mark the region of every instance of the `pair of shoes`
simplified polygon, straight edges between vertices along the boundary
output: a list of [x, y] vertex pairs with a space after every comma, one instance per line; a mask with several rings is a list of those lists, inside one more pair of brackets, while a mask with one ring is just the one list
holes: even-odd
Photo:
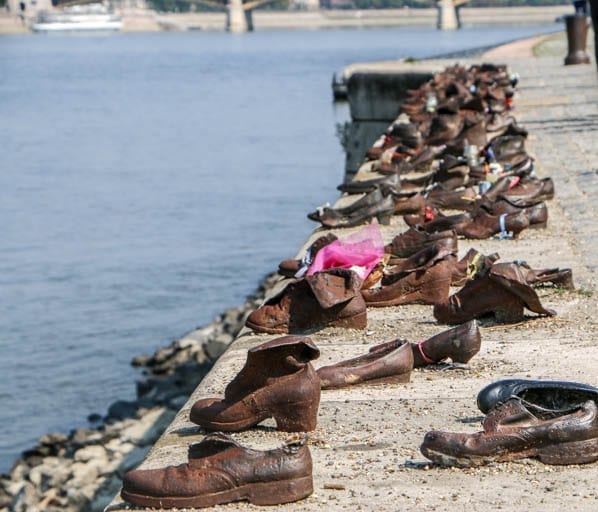
[[[258, 505], [275, 505], [299, 500], [313, 493], [312, 462], [306, 439], [272, 450], [260, 451], [244, 448], [224, 433], [217, 432], [207, 435], [200, 443], [189, 446], [187, 463], [158, 469], [128, 471], [124, 478], [121, 497], [131, 504], [148, 507], [175, 508], [193, 507], [200, 508], [242, 500]], [[274, 417], [279, 430], [292, 432], [313, 430], [316, 426], [320, 392], [320, 380], [310, 362], [319, 356], [319, 350], [308, 337], [286, 336], [262, 344], [249, 350], [245, 366], [226, 387], [224, 399], [207, 399], [196, 401], [190, 412], [190, 420], [207, 429], [234, 432], [244, 430], [270, 417]]]
[[337, 268], [318, 272], [290, 283], [278, 294], [248, 316], [246, 326], [257, 332], [274, 334], [303, 333], [320, 329], [330, 326], [358, 329], [365, 329], [367, 324], [367, 314], [365, 302], [360, 292], [362, 282], [354, 271]]
[[542, 463], [559, 465], [592, 463], [598, 460], [598, 389], [579, 383], [553, 381], [529, 381], [518, 379], [509, 379], [491, 384], [482, 390], [478, 396], [478, 405], [487, 415], [482, 424], [483, 431], [472, 434], [468, 434], [433, 431], [426, 433], [420, 450], [427, 458], [440, 465], [466, 467], [497, 462], [511, 461], [527, 458], [538, 458]]
[[434, 317], [440, 322], [450, 324], [457, 324], [492, 313], [498, 323], [514, 323], [523, 319], [524, 307], [541, 315], [554, 316], [557, 312], [543, 307], [537, 294], [528, 283], [525, 276], [527, 269], [517, 262], [511, 263], [494, 263], [485, 273], [472, 280], [468, 281], [461, 290], [449, 297], [447, 301], [435, 303], [433, 311]]
[[479, 329], [475, 320], [460, 326], [450, 329], [418, 343], [412, 343], [406, 340], [398, 339], [372, 347], [367, 354], [334, 364], [321, 367], [317, 370], [322, 389], [340, 388], [360, 384], [396, 383], [407, 383], [410, 379], [411, 371], [415, 368], [424, 367], [450, 358], [453, 362], [466, 363], [479, 351], [481, 344], [481, 338]]

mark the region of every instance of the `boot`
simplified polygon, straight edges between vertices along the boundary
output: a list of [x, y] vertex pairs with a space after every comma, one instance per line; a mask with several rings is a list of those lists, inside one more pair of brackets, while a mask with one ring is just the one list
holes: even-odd
[[284, 290], [249, 315], [246, 321], [246, 326], [258, 332], [274, 334], [301, 333], [318, 330], [330, 326], [359, 329], [365, 329], [367, 322], [366, 306], [359, 292], [361, 281], [355, 273], [347, 269], [330, 269], [307, 276], [289, 284]]
[[368, 354], [319, 368], [317, 372], [320, 378], [322, 389], [339, 388], [358, 384], [391, 383], [404, 383], [409, 382], [411, 372], [413, 368], [413, 355], [408, 342], [404, 340], [394, 340], [394, 341], [373, 347]]
[[467, 363], [473, 356], [479, 352], [481, 344], [481, 335], [476, 320], [472, 320], [457, 327], [447, 330], [419, 343], [411, 343], [414, 365], [415, 368], [426, 366], [430, 364], [434, 364], [449, 358], [455, 363]]
[[517, 263], [502, 263], [492, 265], [486, 275], [467, 282], [461, 290], [449, 297], [447, 301], [435, 303], [433, 313], [438, 322], [455, 325], [490, 314], [494, 315], [496, 321], [500, 323], [514, 323], [524, 319], [524, 307], [538, 314], [551, 316], [556, 315], [555, 311], [543, 307], [535, 291], [528, 285], [522, 272]]
[[190, 420], [206, 429], [229, 432], [235, 432], [247, 429], [270, 417], [274, 417], [278, 429], [289, 432], [314, 430], [317, 422], [317, 414], [320, 397], [320, 380], [309, 361], [319, 358], [320, 351], [308, 337], [294, 336], [285, 336], [267, 342], [249, 350], [245, 365], [236, 377], [225, 388], [224, 399], [208, 398], [195, 402], [190, 411]]

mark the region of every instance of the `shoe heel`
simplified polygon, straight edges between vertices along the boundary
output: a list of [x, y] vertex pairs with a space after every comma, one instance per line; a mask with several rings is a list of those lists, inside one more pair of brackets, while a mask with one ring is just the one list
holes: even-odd
[[538, 450], [537, 455], [538, 459], [545, 464], [556, 465], [584, 464], [594, 462], [598, 460], [598, 443], [595, 438], [590, 440], [579, 441], [559, 444], [542, 448]]
[[522, 320], [524, 316], [524, 306], [522, 302], [518, 301], [511, 301], [513, 302], [506, 303], [496, 307], [494, 314], [495, 318], [498, 323], [503, 323], [507, 324], [514, 323], [518, 322]]
[[331, 323], [330, 325], [336, 327], [355, 329], [362, 330], [367, 327], [367, 311], [360, 312], [356, 315], [344, 318], [341, 318]]
[[300, 500], [312, 494], [313, 492], [313, 480], [310, 475], [305, 477], [297, 478], [290, 480], [269, 482], [267, 483], [253, 484], [247, 498], [251, 504], [264, 506], [282, 504]]
[[277, 410], [272, 412], [278, 430], [288, 432], [305, 432], [315, 430], [317, 423], [317, 419], [319, 400], [313, 401], [285, 404]]

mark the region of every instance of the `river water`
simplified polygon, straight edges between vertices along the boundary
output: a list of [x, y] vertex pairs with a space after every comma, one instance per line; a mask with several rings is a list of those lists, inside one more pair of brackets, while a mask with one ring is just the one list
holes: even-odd
[[430, 56], [498, 43], [556, 29], [552, 26], [489, 27], [447, 32], [419, 28], [310, 31], [266, 31], [237, 35], [215, 32], [120, 34], [108, 36], [5, 36], [0, 38], [0, 461], [0, 470], [7, 470], [17, 455], [45, 433], [84, 425], [90, 412], [104, 414], [112, 400], [134, 398], [136, 371], [129, 364], [133, 356], [150, 352], [211, 319], [227, 307], [239, 305], [265, 274], [275, 269], [281, 259], [292, 257], [315, 226], [304, 215], [319, 204], [336, 198], [335, 186], [343, 179], [344, 156], [336, 132], [336, 123], [346, 120], [346, 108], [333, 105], [330, 85], [333, 72], [352, 62]]

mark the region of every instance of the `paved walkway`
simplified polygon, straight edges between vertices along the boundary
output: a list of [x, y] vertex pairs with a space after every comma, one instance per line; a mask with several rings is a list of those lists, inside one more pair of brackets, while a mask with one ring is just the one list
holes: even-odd
[[[597, 172], [598, 78], [595, 66], [562, 66], [565, 51], [562, 43], [552, 43], [552, 56], [520, 59], [505, 55], [500, 59], [521, 75], [521, 87], [516, 99], [517, 119], [530, 130], [529, 149], [537, 158], [539, 177], [552, 176], [556, 183], [557, 198], [549, 203], [550, 218], [547, 230], [525, 230], [518, 241], [459, 241], [461, 255], [473, 246], [485, 253], [499, 251], [502, 261], [525, 259], [534, 267], [572, 267], [578, 290], [570, 293], [547, 288], [539, 292], [543, 303], [559, 312], [555, 318], [537, 318], [531, 315], [526, 322], [509, 326], [487, 326], [482, 329], [482, 350], [471, 362], [470, 370], [414, 370], [410, 384], [369, 386], [322, 392], [318, 429], [309, 436], [314, 465], [315, 494], [300, 502], [275, 508], [282, 511], [316, 510], [389, 511], [405, 510], [468, 511], [508, 510], [533, 511], [598, 511], [598, 464], [583, 466], [545, 466], [532, 460], [463, 470], [432, 467], [418, 450], [425, 433], [432, 429], [466, 432], [478, 432], [481, 416], [474, 403], [478, 391], [487, 383], [507, 377], [572, 379], [598, 385], [598, 343], [597, 339], [595, 266], [598, 180]], [[367, 352], [368, 347], [400, 336], [415, 341], [447, 329], [434, 321], [429, 305], [369, 309], [367, 332], [326, 329], [311, 335], [323, 353], [316, 367]], [[273, 338], [245, 331], [216, 364], [157, 444], [141, 467], [157, 467], [184, 462], [188, 444], [201, 440], [203, 433], [187, 420], [191, 404], [200, 397], [218, 396], [244, 363], [247, 348]], [[270, 422], [260, 427], [233, 436], [243, 444], [262, 449], [280, 444], [289, 435], [275, 431]], [[382, 230], [386, 241], [407, 228], [398, 217]], [[244, 503], [223, 506], [217, 510], [264, 510]], [[110, 508], [118, 511], [124, 506], [117, 498]], [[356, 229], [336, 230], [339, 237]], [[306, 245], [320, 235], [316, 231]]]

